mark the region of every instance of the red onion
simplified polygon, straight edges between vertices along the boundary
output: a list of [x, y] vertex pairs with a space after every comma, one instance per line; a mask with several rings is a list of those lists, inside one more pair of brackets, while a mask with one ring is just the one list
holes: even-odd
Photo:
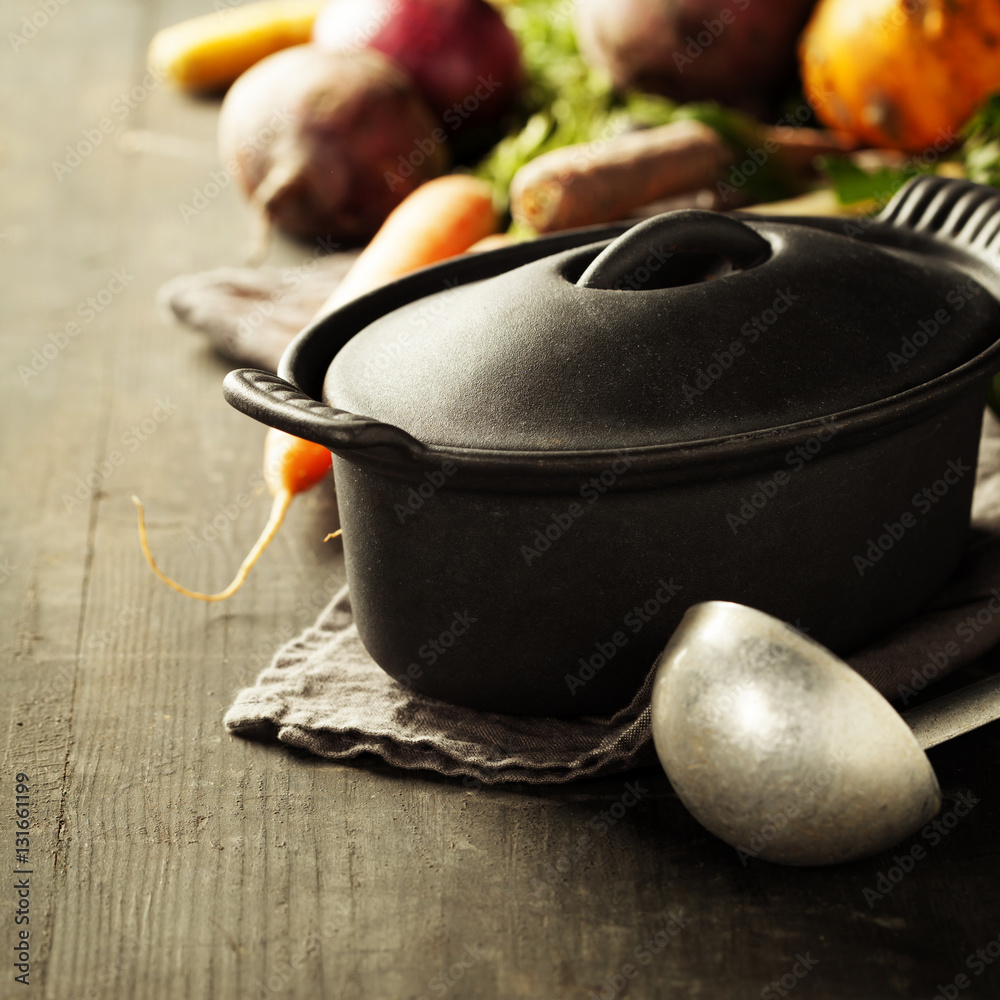
[[456, 131], [468, 124], [485, 124], [499, 120], [510, 107], [522, 85], [523, 73], [518, 44], [500, 15], [486, 0], [331, 0], [320, 13], [314, 27], [314, 42], [331, 52], [368, 46], [385, 54], [404, 68], [445, 126]]

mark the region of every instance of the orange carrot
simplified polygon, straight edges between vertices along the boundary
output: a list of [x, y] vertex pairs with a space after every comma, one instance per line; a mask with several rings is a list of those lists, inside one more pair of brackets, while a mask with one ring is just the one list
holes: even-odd
[[500, 249], [513, 245], [518, 242], [518, 238], [508, 233], [493, 233], [478, 241], [467, 249], [469, 253], [478, 253], [496, 249]]
[[[423, 266], [463, 253], [479, 240], [497, 231], [498, 220], [489, 184], [465, 175], [447, 175], [423, 184], [395, 208], [321, 310], [321, 314], [381, 284]], [[254, 564], [278, 531], [293, 497], [320, 482], [331, 468], [331, 453], [324, 447], [271, 428], [265, 440], [265, 481], [274, 499], [269, 518], [259, 538], [229, 586], [214, 595], [192, 591], [168, 577], [159, 569], [149, 549], [142, 503], [136, 496], [131, 497], [137, 508], [140, 543], [150, 568], [159, 579], [184, 595], [206, 601], [223, 601], [241, 587]], [[326, 536], [324, 542], [340, 534], [339, 530]]]
[[320, 311], [324, 314], [367, 291], [411, 271], [463, 253], [480, 240], [497, 231], [499, 219], [493, 203], [491, 187], [485, 181], [463, 174], [449, 174], [427, 181], [412, 192], [393, 210]]
[[131, 497], [138, 510], [138, 526], [142, 550], [154, 574], [165, 583], [186, 596], [210, 602], [224, 600], [236, 592], [242, 585], [256, 561], [275, 536], [295, 495], [307, 490], [324, 478], [331, 468], [331, 453], [327, 448], [272, 428], [267, 431], [264, 453], [264, 480], [274, 499], [268, 520], [258, 540], [244, 561], [232, 582], [224, 590], [214, 594], [207, 594], [190, 590], [165, 575], [156, 564], [148, 546], [143, 507], [138, 497]]

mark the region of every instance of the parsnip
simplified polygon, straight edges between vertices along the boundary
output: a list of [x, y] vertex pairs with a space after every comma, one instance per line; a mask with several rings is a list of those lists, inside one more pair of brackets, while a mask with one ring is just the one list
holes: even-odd
[[246, 5], [225, 8], [163, 29], [154, 36], [148, 50], [148, 62], [151, 70], [185, 90], [204, 91], [225, 88], [254, 63], [279, 50], [310, 41], [313, 23], [325, 0], [260, 0]]

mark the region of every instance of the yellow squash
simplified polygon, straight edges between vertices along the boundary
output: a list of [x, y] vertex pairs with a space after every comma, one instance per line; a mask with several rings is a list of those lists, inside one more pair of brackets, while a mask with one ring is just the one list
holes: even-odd
[[247, 69], [265, 57], [281, 49], [309, 42], [314, 21], [325, 0], [260, 0], [240, 6], [221, 6], [215, 12], [182, 22], [162, 30], [155, 35], [149, 47], [148, 60], [151, 70], [186, 90], [203, 91], [222, 89], [230, 84]]
[[1000, 89], [1000, 0], [820, 0], [800, 41], [800, 62], [807, 97], [821, 121], [872, 145], [916, 152], [941, 151], [958, 140], [957, 132], [986, 96]]

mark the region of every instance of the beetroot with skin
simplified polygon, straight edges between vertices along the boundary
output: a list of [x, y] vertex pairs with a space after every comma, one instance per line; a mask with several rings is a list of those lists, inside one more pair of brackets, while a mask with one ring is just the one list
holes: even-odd
[[509, 110], [520, 89], [524, 76], [519, 46], [500, 14], [485, 0], [330, 0], [317, 17], [313, 33], [314, 43], [333, 52], [364, 46], [378, 50], [399, 64], [410, 76], [426, 100], [448, 128], [456, 132], [467, 125], [486, 125], [497, 121]]
[[794, 70], [796, 40], [816, 0], [580, 0], [576, 16], [576, 33], [581, 52], [590, 63], [609, 72], [616, 87], [661, 94], [680, 101], [711, 99], [749, 110], [761, 110]]
[[391, 210], [421, 183], [445, 172], [449, 155], [439, 135], [441, 128], [405, 73], [378, 52], [363, 50], [339, 53], [326, 52], [311, 44], [288, 48], [262, 60], [239, 77], [223, 101], [219, 124], [219, 145], [223, 163], [235, 174], [248, 198], [277, 227], [300, 238], [326, 237], [345, 244], [365, 242], [375, 233]]

